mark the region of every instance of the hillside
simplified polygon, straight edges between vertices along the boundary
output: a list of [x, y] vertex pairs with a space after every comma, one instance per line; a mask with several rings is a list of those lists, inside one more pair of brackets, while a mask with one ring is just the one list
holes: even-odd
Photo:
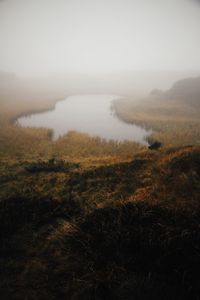
[[1, 184], [0, 199], [1, 245], [1, 261], [0, 286], [2, 299], [134, 299], [197, 299], [200, 294], [199, 284], [200, 214], [199, 196], [200, 192], [200, 147], [181, 147], [159, 151], [147, 151], [137, 155], [128, 162], [86, 168], [82, 165], [56, 160], [34, 162], [30, 164], [26, 161], [14, 164], [6, 163], [1, 164], [0, 180]]
[[171, 89], [170, 89], [164, 93], [164, 99], [167, 100], [177, 100], [184, 103], [197, 106], [199, 107], [200, 105], [200, 77], [196, 77], [198, 78], [189, 78], [182, 80], [179, 81], [174, 84]]
[[153, 99], [159, 101], [168, 101], [177, 102], [188, 105], [188, 104], [194, 106], [199, 107], [200, 105], [200, 77], [195, 77], [197, 78], [188, 78], [181, 80], [178, 81], [173, 84], [171, 88], [165, 91], [164, 92], [158, 89], [156, 89], [152, 90], [149, 96], [150, 99]]

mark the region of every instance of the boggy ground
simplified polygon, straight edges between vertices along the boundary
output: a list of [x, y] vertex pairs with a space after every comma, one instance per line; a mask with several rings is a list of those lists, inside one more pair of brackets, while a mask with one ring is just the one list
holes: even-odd
[[200, 148], [191, 146], [155, 151], [145, 151], [126, 162], [108, 164], [104, 166], [85, 166], [81, 163], [76, 163], [53, 159], [42, 161], [11, 163], [5, 162], [1, 165], [0, 220], [1, 241], [0, 278], [1, 299], [124, 299], [198, 299], [200, 295], [199, 269], [200, 263], [200, 207], [199, 203], [200, 187]]

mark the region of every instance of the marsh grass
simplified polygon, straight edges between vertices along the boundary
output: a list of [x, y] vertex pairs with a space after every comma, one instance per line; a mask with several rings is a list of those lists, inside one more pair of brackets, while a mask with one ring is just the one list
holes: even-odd
[[150, 137], [153, 140], [157, 140], [161, 142], [165, 147], [175, 147], [189, 145], [200, 145], [200, 110], [199, 106], [192, 107], [189, 103], [185, 104], [177, 101], [166, 102], [157, 100], [148, 99], [141, 102], [136, 102], [129, 100], [122, 100], [116, 101], [113, 105], [116, 115], [120, 118], [126, 122], [130, 123], [134, 123], [143, 126], [147, 128], [150, 128], [154, 131]]

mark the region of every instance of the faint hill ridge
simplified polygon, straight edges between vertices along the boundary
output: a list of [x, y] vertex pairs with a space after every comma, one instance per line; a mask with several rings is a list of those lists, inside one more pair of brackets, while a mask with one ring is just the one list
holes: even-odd
[[199, 77], [193, 78], [186, 78], [178, 81], [174, 83], [170, 89], [165, 92], [163, 92], [160, 90], [155, 89], [150, 93], [150, 97], [162, 100], [173, 100], [180, 101], [187, 104], [198, 105], [200, 105], [200, 75]]

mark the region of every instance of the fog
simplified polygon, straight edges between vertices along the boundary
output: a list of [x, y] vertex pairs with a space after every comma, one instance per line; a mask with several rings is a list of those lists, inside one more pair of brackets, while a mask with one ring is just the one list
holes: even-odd
[[198, 0], [142, 0], [138, 1], [132, 0], [24, 0], [5, 0], [0, 2], [0, 70], [14, 72], [20, 75], [43, 75], [51, 73], [112, 73], [145, 71], [152, 72], [183, 72], [188, 75], [199, 74], [200, 66], [200, 5]]

